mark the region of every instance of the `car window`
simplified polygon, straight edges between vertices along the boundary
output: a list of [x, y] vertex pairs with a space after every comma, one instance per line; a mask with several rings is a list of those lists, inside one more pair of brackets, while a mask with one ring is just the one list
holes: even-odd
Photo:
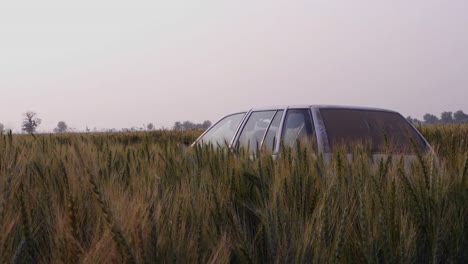
[[312, 142], [315, 142], [315, 131], [312, 120], [312, 117], [309, 109], [291, 109], [287, 111], [283, 127], [282, 136], [282, 140], [284, 145], [292, 147], [296, 145], [297, 141], [308, 140], [312, 140]]
[[[414, 128], [398, 113], [372, 110], [342, 109], [321, 109], [320, 111], [323, 119], [328, 138], [329, 143], [332, 150], [338, 146], [343, 145], [348, 148], [353, 144], [371, 144], [371, 151], [374, 153], [381, 153], [389, 151], [396, 153], [412, 153], [411, 144], [412, 140], [420, 150], [425, 150], [425, 143]], [[386, 150], [386, 147], [391, 148]]]
[[213, 126], [210, 130], [205, 133], [199, 142], [206, 144], [210, 143], [216, 146], [224, 146], [230, 143], [245, 113], [240, 113], [225, 117]]
[[271, 123], [267, 133], [265, 137], [263, 145], [270, 151], [273, 151], [275, 145], [278, 140], [276, 136], [277, 136], [277, 132], [279, 129], [280, 124], [284, 111], [280, 109], [275, 115]]
[[248, 120], [243, 129], [239, 138], [239, 147], [249, 148], [250, 151], [254, 153], [258, 146], [260, 146], [266, 131], [271, 122], [276, 111], [260, 111], [258, 112], [253, 112], [250, 116]]

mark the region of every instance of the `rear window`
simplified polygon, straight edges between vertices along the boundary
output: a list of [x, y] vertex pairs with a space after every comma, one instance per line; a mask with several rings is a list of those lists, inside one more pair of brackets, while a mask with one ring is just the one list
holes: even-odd
[[[414, 128], [399, 114], [390, 112], [366, 110], [344, 109], [321, 109], [320, 112], [322, 116], [327, 134], [329, 143], [332, 150], [339, 146], [345, 146], [347, 150], [354, 144], [370, 144], [372, 153], [385, 153], [390, 152], [395, 153], [406, 154], [413, 153], [410, 141], [413, 140], [417, 148], [422, 151], [426, 148], [425, 143]], [[386, 147], [385, 141], [387, 141], [388, 150]]]

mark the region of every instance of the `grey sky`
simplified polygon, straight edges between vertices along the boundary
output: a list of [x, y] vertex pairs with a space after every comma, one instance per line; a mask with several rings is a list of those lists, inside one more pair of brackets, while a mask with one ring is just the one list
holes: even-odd
[[405, 115], [420, 117], [426, 112], [439, 113], [445, 110], [468, 110], [468, 0], [356, 1], [173, 1], [81, 1], [62, 1], [0, 2], [0, 121], [10, 128], [19, 129], [23, 113], [28, 110], [35, 110], [43, 120], [42, 130], [51, 130], [61, 120], [82, 131], [85, 127], [116, 128], [139, 126], [152, 122], [157, 126], [169, 127], [177, 120], [213, 121], [225, 114], [254, 106], [293, 104], [337, 104], [371, 106], [394, 109]]

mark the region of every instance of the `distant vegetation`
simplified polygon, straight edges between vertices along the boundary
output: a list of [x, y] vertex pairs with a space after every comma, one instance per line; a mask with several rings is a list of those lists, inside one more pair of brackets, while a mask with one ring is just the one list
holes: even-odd
[[0, 136], [0, 263], [286, 263], [467, 263], [468, 167], [468, 125], [427, 125], [418, 127], [434, 147], [439, 159], [421, 152], [409, 172], [401, 159], [382, 159], [371, 165], [367, 150], [354, 148], [354, 161], [349, 165], [343, 152], [335, 152], [330, 164], [312, 155], [308, 147], [283, 150], [274, 161], [269, 153], [263, 152], [253, 161], [244, 150], [238, 153], [197, 146], [192, 149], [179, 149], [174, 146], [180, 141], [192, 141], [201, 134], [201, 130], [39, 135], [34, 136], [5, 134]]
[[[38, 114], [32, 111], [29, 111], [23, 114], [22, 127], [22, 132], [30, 134], [36, 133], [39, 126], [42, 122], [42, 119], [38, 117]], [[125, 132], [148, 131], [152, 131], [156, 129], [153, 123], [148, 123], [147, 125], [143, 125], [139, 127], [123, 128], [119, 130], [114, 128], [110, 129], [101, 129], [99, 131], [96, 127], [92, 130], [89, 128], [87, 126], [83, 132]], [[205, 130], [211, 126], [211, 122], [207, 120], [202, 123], [196, 123], [189, 121], [180, 122], [180, 121], [175, 122], [172, 128], [174, 130]], [[77, 130], [69, 127], [65, 121], [59, 121], [53, 131], [55, 133], [77, 132]], [[9, 131], [9, 129], [5, 128], [4, 124], [0, 122], [0, 133]], [[164, 130], [166, 128], [161, 128]]]
[[68, 125], [63, 121], [59, 121], [61, 122], [58, 122], [57, 126], [54, 130], [55, 133], [64, 133], [68, 131]]
[[408, 121], [409, 121], [415, 124], [421, 123], [424, 124], [444, 124], [463, 123], [468, 124], [468, 115], [466, 114], [461, 110], [460, 110], [453, 113], [453, 112], [448, 111], [441, 113], [440, 118], [432, 114], [427, 113], [423, 117], [423, 121], [421, 121], [417, 119], [415, 119], [410, 116], [407, 117]]
[[[423, 121], [410, 116], [406, 117], [408, 121], [414, 124], [468, 124], [468, 114], [466, 114], [461, 110], [454, 112], [447, 111], [440, 114], [440, 118], [435, 115], [427, 113], [423, 117]], [[31, 134], [36, 133], [38, 128], [42, 121], [42, 119], [38, 118], [37, 113], [30, 111], [25, 113], [22, 123], [22, 131]], [[212, 125], [211, 121], [207, 120], [201, 123], [196, 123], [187, 120], [187, 121], [176, 121], [171, 129], [180, 131], [189, 130], [204, 130], [208, 128]], [[152, 122], [139, 127], [123, 128], [119, 130], [114, 128], [110, 129], [102, 129], [98, 130], [97, 128], [89, 129], [87, 126], [83, 132], [120, 132], [151, 131], [157, 129]], [[65, 121], [59, 121], [57, 125], [53, 130], [54, 133], [77, 132], [78, 130], [69, 127]], [[4, 125], [0, 122], [0, 132], [7, 130]]]
[[190, 130], [197, 129], [202, 130], [206, 129], [210, 127], [212, 123], [209, 121], [207, 120], [202, 123], [194, 123], [190, 121], [186, 121], [182, 122], [178, 121], [174, 123], [173, 130]]
[[37, 117], [37, 113], [31, 111], [24, 113], [24, 118], [22, 124], [22, 131], [27, 133], [32, 134], [36, 132], [37, 128], [41, 123], [42, 121], [41, 119]]

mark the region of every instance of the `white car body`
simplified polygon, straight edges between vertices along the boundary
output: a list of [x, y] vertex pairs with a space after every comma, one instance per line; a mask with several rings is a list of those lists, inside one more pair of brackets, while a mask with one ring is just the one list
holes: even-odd
[[[361, 107], [318, 105], [293, 105], [291, 106], [284, 106], [256, 108], [243, 112], [234, 113], [221, 119], [204, 132], [192, 145], [203, 143], [211, 143], [215, 145], [226, 145], [230, 148], [236, 148], [240, 146], [247, 146], [254, 150], [256, 145], [260, 147], [267, 146], [274, 155], [280, 151], [281, 142], [290, 141], [287, 137], [293, 129], [299, 130], [297, 136], [305, 133], [315, 141], [317, 151], [327, 157], [333, 150], [333, 146], [340, 142], [345, 144], [350, 143], [351, 139], [361, 140], [366, 139], [377, 142], [382, 140], [379, 131], [383, 134], [388, 133], [389, 138], [395, 142], [389, 142], [403, 149], [398, 155], [411, 156], [415, 154], [403, 150], [408, 147], [409, 137], [422, 150], [428, 150], [432, 148], [420, 132], [400, 114], [394, 111], [384, 109]], [[388, 154], [380, 151], [381, 146], [376, 146], [376, 150], [372, 153], [374, 158]], [[305, 120], [301, 128], [290, 127], [301, 122], [297, 119]], [[220, 141], [225, 132], [224, 144]], [[309, 127], [307, 132], [301, 131], [305, 127]], [[407, 135], [407, 139], [402, 138], [403, 133]], [[234, 120], [228, 125], [229, 118]], [[346, 127], [340, 123], [349, 123]], [[271, 143], [271, 137], [279, 140], [275, 140]], [[306, 119], [310, 116], [310, 122]]]

